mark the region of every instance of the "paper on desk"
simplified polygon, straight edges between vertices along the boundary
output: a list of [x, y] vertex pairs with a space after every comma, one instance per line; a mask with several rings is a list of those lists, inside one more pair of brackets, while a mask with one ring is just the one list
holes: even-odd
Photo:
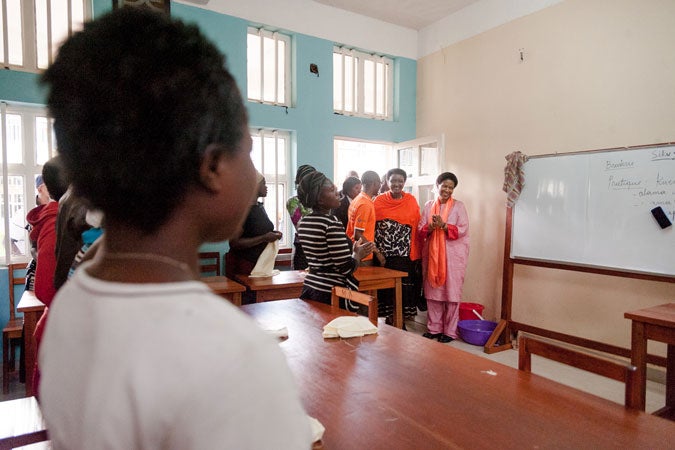
[[272, 329], [263, 329], [263, 331], [267, 334], [277, 338], [281, 340], [287, 339], [288, 337], [288, 330], [286, 326], [278, 328]]
[[308, 415], [308, 418], [310, 423], [311, 433], [312, 431], [313, 443], [321, 440], [325, 431], [325, 428], [318, 419]]
[[333, 338], [337, 337], [346, 338], [364, 336], [364, 335], [377, 333], [378, 328], [370, 322], [368, 318], [361, 316], [343, 316], [334, 319], [325, 326], [322, 334], [324, 338]]
[[261, 277], [268, 277], [276, 275], [280, 273], [280, 271], [274, 268], [275, 261], [278, 251], [278, 240], [273, 242], [269, 242], [259, 257], [254, 268], [249, 276], [252, 278]]

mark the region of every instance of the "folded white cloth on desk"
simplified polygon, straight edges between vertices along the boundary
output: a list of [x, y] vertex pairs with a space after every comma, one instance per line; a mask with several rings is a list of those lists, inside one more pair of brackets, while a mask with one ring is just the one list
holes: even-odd
[[254, 268], [249, 276], [252, 277], [268, 277], [276, 275], [281, 271], [274, 269], [275, 261], [278, 251], [278, 240], [273, 242], [269, 242], [258, 259]]
[[337, 337], [346, 338], [364, 336], [364, 335], [377, 333], [378, 328], [370, 322], [368, 318], [361, 316], [343, 316], [336, 318], [324, 326], [324, 330], [322, 334], [324, 338], [333, 338]]

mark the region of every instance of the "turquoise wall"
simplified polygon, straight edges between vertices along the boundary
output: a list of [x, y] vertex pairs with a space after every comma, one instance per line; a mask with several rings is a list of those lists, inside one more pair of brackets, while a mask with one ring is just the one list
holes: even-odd
[[[293, 71], [293, 84], [296, 97], [293, 108], [285, 108], [248, 102], [251, 126], [287, 130], [293, 134], [293, 161], [302, 164], [308, 163], [329, 174], [333, 174], [333, 137], [340, 136], [371, 140], [398, 142], [415, 138], [416, 106], [416, 61], [405, 58], [395, 58], [395, 121], [383, 121], [341, 116], [332, 113], [332, 54], [333, 42], [301, 34], [288, 32], [293, 38], [293, 52], [295, 60]], [[233, 74], [244, 94], [246, 91], [246, 37], [247, 27], [252, 24], [245, 20], [181, 4], [172, 4], [172, 15], [196, 24], [217, 46], [226, 56], [229, 69]], [[39, 75], [11, 70], [0, 71], [0, 99], [9, 101], [38, 104], [45, 104], [45, 92], [39, 84]], [[94, 16], [99, 16], [110, 9], [110, 0], [94, 0]], [[311, 62], [319, 66], [319, 77], [309, 72]]]
[[[333, 174], [333, 137], [340, 136], [371, 140], [398, 142], [415, 138], [416, 107], [416, 61], [405, 58], [395, 58], [395, 92], [396, 116], [394, 121], [383, 121], [334, 115], [332, 107], [332, 58], [333, 42], [297, 33], [288, 32], [293, 38], [293, 51], [295, 65], [293, 69], [293, 84], [296, 97], [292, 108], [286, 108], [248, 102], [251, 126], [286, 130], [293, 133], [295, 146], [293, 160], [302, 164], [311, 164], [328, 174]], [[246, 34], [248, 25], [256, 25], [244, 20], [180, 4], [172, 4], [172, 15], [197, 24], [227, 57], [228, 65], [245, 96], [246, 90]], [[309, 71], [310, 63], [318, 64], [319, 77]]]
[[[310, 164], [328, 174], [333, 174], [333, 137], [338, 136], [370, 140], [398, 142], [416, 138], [416, 60], [395, 57], [395, 121], [383, 121], [342, 116], [334, 114], [332, 108], [332, 56], [333, 42], [297, 33], [287, 32], [293, 39], [293, 52], [295, 65], [293, 71], [294, 106], [289, 109], [255, 103], [248, 103], [250, 126], [291, 131], [293, 145], [291, 158], [294, 168], [301, 164]], [[197, 25], [217, 46], [226, 55], [228, 67], [237, 81], [244, 96], [246, 92], [246, 51], [247, 27], [252, 24], [245, 20], [186, 5], [173, 3], [172, 15]], [[45, 92], [39, 84], [39, 75], [3, 69], [0, 73], [0, 100], [37, 104], [45, 104]], [[110, 9], [111, 0], [93, 0], [94, 17], [98, 17]], [[0, 304], [8, 305], [6, 284], [7, 272], [3, 269], [0, 273]], [[205, 244], [202, 251], [227, 251], [227, 243]], [[0, 310], [0, 324], [4, 324], [8, 316], [8, 308], [4, 306]], [[319, 77], [309, 71], [310, 63], [318, 64]]]

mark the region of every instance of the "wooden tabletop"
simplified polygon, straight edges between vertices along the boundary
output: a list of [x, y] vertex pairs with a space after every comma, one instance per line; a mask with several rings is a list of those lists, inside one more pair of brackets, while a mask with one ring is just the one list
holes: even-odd
[[384, 278], [402, 278], [408, 275], [406, 272], [383, 267], [371, 266], [360, 266], [354, 273], [354, 277], [360, 282], [364, 282], [383, 279]]
[[[252, 277], [244, 275], [236, 276], [239, 281], [253, 291], [275, 289], [282, 289], [292, 287], [302, 287], [307, 272], [303, 270], [291, 270], [289, 271], [281, 271], [276, 275], [268, 277]], [[364, 266], [358, 268], [354, 273], [355, 278], [360, 282], [371, 282], [375, 280], [403, 278], [408, 275], [406, 272], [380, 267], [368, 266]]]
[[627, 312], [623, 316], [628, 319], [652, 324], [671, 328], [675, 328], [675, 303], [670, 303]]
[[42, 312], [45, 308], [45, 304], [36, 297], [34, 291], [25, 290], [21, 297], [19, 302], [17, 305], [17, 310], [21, 312], [30, 312], [37, 311]]
[[218, 294], [224, 294], [242, 292], [246, 292], [246, 287], [239, 283], [224, 276], [212, 276], [208, 277], [201, 277], [200, 280], [208, 285], [211, 290]]
[[245, 275], [237, 275], [237, 280], [253, 291], [292, 288], [302, 288], [304, 280], [307, 271], [301, 270], [292, 270], [288, 271], [280, 271], [277, 275], [266, 277], [253, 277]]
[[287, 326], [289, 338], [280, 344], [295, 375], [306, 410], [326, 427], [323, 444], [326, 449], [418, 448], [423, 449], [472, 448], [667, 448], [675, 430], [672, 423], [551, 381], [533, 374], [523, 372], [389, 326], [381, 326], [378, 335], [343, 340], [321, 338], [322, 327], [336, 316], [348, 314], [323, 304], [295, 299], [242, 306], [244, 310], [265, 326]]

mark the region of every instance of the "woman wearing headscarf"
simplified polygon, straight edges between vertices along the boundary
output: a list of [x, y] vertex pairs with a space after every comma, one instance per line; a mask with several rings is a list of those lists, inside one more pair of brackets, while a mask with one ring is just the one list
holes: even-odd
[[298, 238], [308, 260], [309, 272], [306, 276], [300, 298], [315, 300], [330, 305], [331, 291], [334, 286], [342, 286], [357, 290], [359, 282], [352, 276], [361, 259], [373, 251], [375, 245], [371, 242], [356, 241], [352, 244], [339, 220], [330, 211], [339, 205], [339, 198], [336, 187], [323, 173], [315, 171], [303, 177], [298, 188], [298, 197], [304, 206], [312, 209], [312, 213], [302, 218], [298, 225]]
[[[249, 275], [268, 243], [281, 239], [282, 235], [281, 231], [276, 231], [264, 208], [264, 203], [256, 201], [251, 207], [241, 230], [239, 234], [229, 240], [230, 250], [226, 256], [226, 275], [233, 277], [237, 275]], [[256, 198], [267, 196], [267, 188], [264, 176], [260, 172], [256, 172], [257, 190]]]
[[[286, 207], [296, 232], [294, 239], [294, 250], [292, 262], [292, 268], [296, 270], [303, 270], [307, 268], [307, 262], [301, 246], [298, 241], [297, 234], [297, 226], [300, 219], [310, 213], [312, 209], [304, 207], [296, 195], [287, 200]], [[295, 181], [296, 189], [304, 176], [316, 170], [312, 165], [302, 165], [298, 167], [296, 174]]]
[[[402, 279], [402, 301], [404, 318], [413, 318], [417, 312], [417, 300], [421, 287], [421, 281], [417, 275], [416, 267], [419, 263], [420, 255], [418, 244], [418, 226], [420, 218], [420, 209], [417, 201], [414, 196], [403, 191], [407, 176], [404, 170], [397, 168], [387, 171], [387, 180], [390, 190], [378, 196], [374, 201], [376, 226], [375, 233], [375, 243], [377, 248], [386, 258], [385, 267], [406, 272], [409, 275]], [[379, 299], [379, 315], [387, 317], [387, 323], [392, 322], [393, 314], [393, 289], [380, 291]]]
[[424, 290], [428, 306], [427, 332], [423, 336], [430, 339], [437, 339], [441, 342], [450, 342], [456, 338], [459, 308], [469, 251], [469, 221], [465, 206], [461, 201], [453, 199], [452, 195], [458, 183], [457, 177], [453, 173], [445, 172], [437, 177], [436, 184], [438, 193], [437, 198], [426, 203], [419, 226], [420, 233], [424, 240], [422, 252], [423, 258]]

